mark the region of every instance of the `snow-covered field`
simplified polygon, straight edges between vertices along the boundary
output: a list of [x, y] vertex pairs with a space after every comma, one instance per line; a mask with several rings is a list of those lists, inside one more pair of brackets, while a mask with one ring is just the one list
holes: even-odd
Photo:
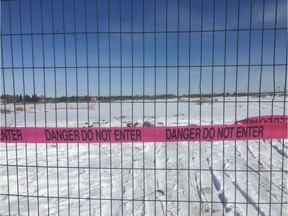
[[[283, 215], [287, 215], [288, 140], [277, 140], [206, 142], [137, 143], [77, 144], [0, 144], [1, 149], [0, 153], [1, 175], [0, 181], [1, 197], [0, 215], [131, 215]], [[94, 104], [88, 109], [87, 103], [74, 104], [48, 104], [26, 105], [26, 111], [14, 111], [14, 104], [7, 105], [5, 109], [10, 109], [12, 113], [1, 114], [1, 126], [22, 126], [95, 127], [126, 126], [131, 123], [140, 126], [146, 121], [156, 126], [171, 125], [188, 125], [232, 124], [237, 120], [259, 115], [284, 114], [284, 96], [259, 98], [238, 97], [214, 98], [216, 102], [212, 104], [208, 100], [200, 105], [197, 99], [191, 99], [190, 103], [186, 101], [166, 100], [150, 101], [130, 101]]]

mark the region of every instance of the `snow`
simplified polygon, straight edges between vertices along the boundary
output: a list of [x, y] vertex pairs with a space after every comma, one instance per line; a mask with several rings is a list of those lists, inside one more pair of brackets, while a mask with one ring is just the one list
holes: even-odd
[[[0, 186], [1, 192], [0, 198], [1, 202], [0, 215], [80, 215], [144, 215], [224, 215], [283, 215], [287, 214], [287, 176], [288, 140], [279, 140], [200, 142], [139, 143], [71, 144], [1, 144], [0, 158], [1, 168]], [[88, 109], [87, 103], [80, 103], [77, 111], [77, 104], [62, 104], [48, 104], [26, 105], [26, 112], [14, 110], [14, 104], [7, 105], [5, 109], [11, 109], [12, 113], [1, 114], [1, 126], [20, 126], [96, 127], [125, 126], [137, 122], [140, 127], [146, 120], [156, 126], [171, 125], [188, 125], [232, 124], [237, 120], [259, 115], [284, 114], [284, 96], [271, 97], [267, 96], [262, 98], [244, 97], [218, 97], [215, 103], [205, 102], [201, 104], [195, 99], [188, 101], [165, 100], [153, 101], [130, 101], [96, 104]]]

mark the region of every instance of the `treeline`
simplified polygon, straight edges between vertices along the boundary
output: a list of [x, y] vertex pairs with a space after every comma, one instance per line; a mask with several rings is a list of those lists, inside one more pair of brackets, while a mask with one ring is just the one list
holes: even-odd
[[107, 102], [120, 100], [124, 101], [125, 100], [141, 100], [145, 99], [149, 100], [156, 99], [169, 99], [176, 98], [176, 96], [171, 94], [160, 95], [152, 96], [147, 95], [125, 96], [101, 96], [97, 97], [93, 96], [63, 96], [55, 98], [53, 97], [47, 97], [43, 96], [43, 95], [39, 96], [36, 94], [31, 95], [31, 96], [27, 94], [23, 97], [22, 94], [18, 95], [2, 94], [1, 97], [1, 103], [24, 103], [24, 102], [28, 103], [49, 102], [57, 103], [66, 102], [89, 102], [87, 101], [94, 102]]
[[43, 95], [39, 96], [36, 94], [29, 95], [27, 94], [23, 96], [22, 94], [17, 95], [3, 94], [1, 96], [1, 103], [41, 103], [39, 102], [45, 103], [54, 102], [52, 103], [71, 102], [100, 102], [122, 101], [129, 100], [141, 100], [174, 99], [186, 97], [184, 98], [214, 97], [220, 97], [227, 96], [225, 97], [236, 96], [254, 96], [254, 97], [272, 96], [276, 94], [273, 92], [266, 92], [264, 93], [234, 93], [200, 94], [194, 94], [177, 96], [173, 94], [149, 95], [122, 96], [97, 96], [99, 97], [93, 96], [61, 96], [56, 98], [52, 97], [43, 96]]
[[25, 103], [23, 102], [30, 103], [49, 102], [59, 103], [60, 102], [86, 102], [91, 100], [91, 97], [89, 96], [63, 96], [55, 98], [53, 97], [48, 97], [42, 96], [44, 95], [39, 96], [36, 94], [32, 94], [31, 96], [27, 94], [24, 96], [16, 94], [17, 95], [2, 94], [1, 97], [1, 103]]
[[98, 99], [98, 101], [116, 101], [121, 100], [119, 101], [130, 100], [145, 100], [162, 99], [170, 99], [177, 98], [177, 96], [172, 94], [165, 94], [161, 95], [157, 95], [153, 96], [149, 95], [144, 95], [126, 96], [100, 96], [96, 99]]
[[26, 102], [37, 102], [41, 99], [36, 94], [32, 94], [31, 96], [27, 94], [27, 95], [22, 96], [22, 94], [18, 95], [18, 94], [15, 95], [3, 94], [1, 96], [1, 102], [4, 103], [15, 103], [13, 102], [18, 103], [18, 102], [20, 103], [25, 101]]

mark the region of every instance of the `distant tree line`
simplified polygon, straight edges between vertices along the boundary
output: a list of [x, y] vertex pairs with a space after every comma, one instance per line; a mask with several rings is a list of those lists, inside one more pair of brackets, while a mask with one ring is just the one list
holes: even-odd
[[55, 97], [48, 97], [42, 96], [44, 95], [39, 96], [36, 94], [29, 95], [27, 94], [24, 96], [21, 95], [23, 94], [17, 95], [19, 94], [14, 95], [6, 94], [2, 94], [1, 97], [1, 102], [4, 103], [29, 103], [48, 102], [52, 102], [56, 103], [63, 102], [86, 102], [91, 100], [91, 97], [89, 96], [64, 96], [53, 98]]
[[[92, 101], [91, 98], [95, 96], [62, 96], [54, 98], [55, 97], [48, 97], [42, 96], [44, 95], [39, 96], [36, 94], [22, 96], [22, 94], [18, 95], [2, 94], [1, 97], [1, 102], [4, 103], [24, 103], [24, 102], [28, 103], [49, 102], [59, 103], [64, 102], [85, 102]], [[120, 100], [131, 100], [152, 99], [169, 99], [176, 98], [176, 96], [172, 94], [164, 94], [166, 95], [161, 95], [151, 96], [147, 95], [125, 96], [102, 96], [96, 97], [98, 102], [99, 101], [106, 102]]]
[[[124, 96], [100, 96], [96, 97], [98, 102], [124, 101], [127, 100], [145, 100], [166, 99], [170, 99], [186, 97], [187, 98], [212, 97], [229, 96], [256, 96], [274, 95], [275, 93], [271, 93], [267, 92], [263, 93], [232, 93], [226, 92], [228, 93], [203, 94], [194, 94], [177, 96], [173, 94], [150, 95], [146, 95]], [[44, 95], [39, 96], [36, 94], [29, 95], [27, 94], [24, 95], [20, 94], [13, 95], [9, 94], [1, 94], [1, 103], [40, 103], [38, 102], [46, 103], [51, 102], [55, 103], [78, 102], [83, 102], [94, 101], [90, 99], [96, 96], [68, 96], [52, 97], [42, 96]]]
[[152, 95], [154, 96], [148, 95], [144, 95], [126, 96], [100, 96], [97, 98], [99, 102], [100, 101], [107, 101], [128, 100], [140, 100], [147, 99], [145, 100], [162, 99], [170, 99], [177, 98], [177, 96], [172, 94], [164, 94], [160, 95]]
[[1, 96], [1, 102], [12, 103], [17, 102], [15, 103], [20, 102], [18, 103], [23, 102], [37, 102], [41, 99], [36, 94], [32, 94], [31, 96], [27, 94], [23, 96], [21, 95], [23, 94], [18, 95], [18, 94], [15, 95], [3, 94]]

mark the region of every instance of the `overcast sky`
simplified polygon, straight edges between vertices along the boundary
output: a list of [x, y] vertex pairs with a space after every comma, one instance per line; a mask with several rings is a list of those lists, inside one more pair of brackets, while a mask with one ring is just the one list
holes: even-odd
[[130, 1], [122, 0], [99, 1], [85, 0], [14, 0], [1, 2], [1, 25], [2, 29], [1, 42], [1, 68], [1, 92], [8, 94], [32, 94], [52, 96], [91, 95], [124, 95], [185, 94], [234, 92], [283, 91], [287, 81], [287, 0], [252, 0], [231, 1], [219, 0], [215, 1], [161, 0]]

